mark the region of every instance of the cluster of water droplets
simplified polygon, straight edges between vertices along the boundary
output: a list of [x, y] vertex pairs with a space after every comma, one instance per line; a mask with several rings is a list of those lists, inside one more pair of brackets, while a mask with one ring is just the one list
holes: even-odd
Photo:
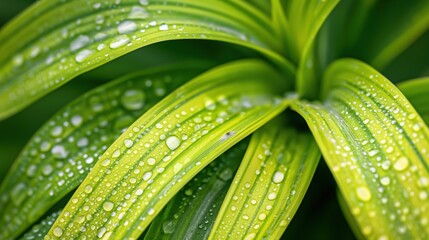
[[159, 76], [160, 79], [150, 79], [142, 80], [143, 76], [138, 76], [133, 79], [122, 81], [95, 91], [67, 107], [59, 113], [37, 132], [23, 151], [19, 159], [19, 166], [4, 184], [8, 187], [0, 195], [0, 204], [6, 207], [1, 209], [4, 214], [0, 222], [7, 223], [7, 229], [13, 231], [27, 221], [35, 221], [44, 211], [70, 191], [77, 187], [96, 163], [99, 157], [116, 138], [133, 122], [147, 109], [156, 103], [168, 92], [180, 85], [180, 81], [173, 83], [171, 78], [164, 76]]
[[[340, 124], [343, 135], [338, 136], [331, 130], [330, 139], [332, 146], [331, 154], [336, 155], [338, 160], [332, 166], [332, 170], [345, 177], [345, 184], [356, 186], [355, 190], [348, 193], [350, 201], [354, 202], [351, 212], [360, 223], [362, 233], [366, 236], [376, 236], [380, 239], [387, 239], [387, 233], [392, 233], [404, 237], [411, 236], [409, 230], [417, 226], [427, 226], [428, 222], [429, 205], [427, 201], [429, 187], [427, 183], [428, 175], [424, 165], [421, 161], [429, 158], [427, 150], [429, 141], [427, 129], [423, 130], [424, 123], [418, 116], [406, 99], [380, 75], [375, 74], [369, 76], [370, 81], [357, 78], [351, 85], [359, 90], [354, 93], [349, 93], [345, 96], [341, 95], [332, 98], [329, 103], [341, 118]], [[389, 224], [376, 229], [372, 227], [380, 225], [378, 218], [385, 218]], [[326, 128], [334, 129], [338, 126], [326, 126]], [[411, 210], [410, 205], [419, 207]]]

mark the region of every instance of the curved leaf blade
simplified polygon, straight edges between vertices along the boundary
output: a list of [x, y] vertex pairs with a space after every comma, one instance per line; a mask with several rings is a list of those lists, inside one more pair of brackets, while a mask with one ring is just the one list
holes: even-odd
[[401, 91], [407, 98], [423, 119], [429, 125], [429, 101], [428, 97], [429, 93], [429, 78], [427, 77], [413, 80], [404, 81], [397, 85], [397, 86]]
[[286, 72], [293, 72], [293, 66], [275, 52], [277, 42], [270, 37], [273, 31], [268, 18], [263, 14], [243, 1], [231, 1], [165, 0], [124, 0], [120, 1], [112, 0], [100, 2], [95, 0], [80, 0], [70, 1], [49, 0], [39, 2], [0, 31], [0, 53], [0, 118], [4, 118], [18, 111], [78, 75], [112, 60], [138, 48], [162, 41], [178, 39], [205, 39], [223, 41], [238, 44], [255, 49], [265, 54], [284, 67]]
[[429, 130], [418, 114], [398, 89], [380, 74], [370, 67], [356, 60], [346, 59], [334, 62], [325, 74], [323, 91], [325, 99], [324, 104], [298, 101], [293, 104], [293, 108], [305, 118], [318, 144], [361, 231], [366, 238], [387, 238], [392, 239], [427, 238], [429, 234], [427, 224], [429, 213], [429, 203], [426, 198], [429, 191], [429, 169], [428, 164]]
[[50, 207], [80, 184], [95, 164], [98, 158], [117, 137], [121, 134], [122, 130], [131, 124], [140, 116], [158, 102], [167, 94], [171, 92], [185, 82], [203, 71], [204, 67], [194, 63], [192, 67], [180, 65], [149, 70], [129, 75], [95, 89], [82, 96], [67, 106], [50, 119], [31, 139], [18, 158], [0, 188], [0, 202], [2, 206], [0, 210], [0, 223], [3, 227], [0, 238], [8, 238], [8, 236], [17, 236], [47, 211]]
[[160, 214], [152, 222], [148, 231], [145, 236], [146, 240], [157, 239], [159, 240], [164, 239], [207, 239], [221, 205], [244, 154], [249, 141], [243, 140], [223, 154], [204, 169], [195, 177], [168, 203]]
[[19, 239], [24, 240], [43, 239], [46, 234], [47, 234], [51, 227], [54, 223], [58, 216], [60, 215], [61, 211], [57, 211], [47, 216], [43, 219], [37, 224], [35, 225]]
[[285, 109], [289, 102], [277, 98], [285, 89], [285, 83], [275, 70], [263, 63], [255, 60], [244, 60], [220, 67], [200, 76], [178, 89], [148, 111], [140, 118], [111, 145], [101, 157], [91, 172], [77, 190], [47, 236], [55, 239], [61, 237], [70, 238], [93, 237], [137, 238], [179, 189], [203, 168], [223, 152]]
[[282, 118], [277, 118], [264, 126], [253, 134], [248, 149], [222, 206], [209, 239], [279, 239], [283, 233], [299, 206], [309, 185], [320, 158], [320, 152], [310, 133], [298, 131], [286, 125], [286, 121]]

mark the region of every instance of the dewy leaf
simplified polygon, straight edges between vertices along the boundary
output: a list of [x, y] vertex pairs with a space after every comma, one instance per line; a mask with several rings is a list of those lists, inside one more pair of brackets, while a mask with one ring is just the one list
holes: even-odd
[[46, 235], [57, 218], [60, 214], [61, 211], [57, 211], [42, 219], [39, 223], [35, 225], [19, 239], [24, 240], [43, 239], [45, 235]]
[[47, 238], [83, 238], [92, 239], [97, 237], [121, 239], [138, 237], [167, 203], [187, 182], [216, 157], [285, 109], [290, 101], [277, 98], [286, 90], [285, 81], [274, 69], [259, 61], [253, 60], [244, 60], [222, 66], [198, 77], [178, 89], [152, 108], [128, 128], [106, 151], [100, 158], [91, 172], [76, 191], [49, 233]]
[[180, 66], [143, 71], [117, 80], [104, 86], [98, 88], [82, 96], [52, 117], [34, 136], [26, 146], [2, 184], [0, 191], [0, 224], [2, 228], [0, 239], [17, 236], [47, 211], [50, 207], [80, 184], [97, 161], [99, 157], [116, 138], [121, 134], [122, 130], [132, 124], [135, 120], [169, 93], [186, 81], [200, 73], [203, 68], [194, 63], [193, 67]]
[[279, 239], [295, 213], [305, 194], [320, 158], [320, 152], [313, 138], [309, 132], [301, 132], [288, 126], [284, 118], [277, 118], [264, 126], [253, 134], [248, 149], [224, 201], [211, 233], [210, 239]]
[[404, 94], [426, 123], [429, 124], [429, 97], [428, 99], [429, 93], [429, 77], [425, 77], [427, 78], [423, 78], [412, 80], [402, 82], [397, 86], [401, 91]]
[[344, 59], [333, 63], [328, 69], [324, 77], [324, 104], [298, 101], [293, 104], [293, 108], [305, 118], [340, 189], [356, 221], [365, 237], [371, 239], [427, 239], [429, 235], [429, 203], [428, 199], [429, 189], [429, 130], [421, 118], [404, 96], [394, 85], [375, 70], [361, 62], [351, 59]]
[[224, 41], [238, 44], [258, 50], [272, 59], [288, 72], [293, 72], [293, 67], [286, 59], [275, 52], [278, 42], [271, 37], [274, 31], [270, 24], [269, 18], [255, 8], [243, 1], [189, 0], [110, 0], [101, 2], [97, 0], [77, 0], [71, 1], [47, 0], [38, 2], [9, 24], [0, 33], [0, 91], [0, 118], [4, 118], [18, 111], [81, 73], [92, 69], [138, 48], [162, 41], [178, 39], [204, 39]]
[[221, 205], [239, 165], [244, 155], [248, 142], [243, 140], [223, 154], [204, 169], [185, 186], [165, 207], [160, 214], [152, 222], [148, 231], [145, 236], [145, 239], [150, 240], [155, 239], [159, 240], [164, 239], [207, 239]]
[[353, 215], [344, 198], [339, 190], [337, 190], [337, 197], [339, 205], [348, 224], [352, 231], [354, 235], [357, 239], [362, 240], [366, 239], [362, 233]]

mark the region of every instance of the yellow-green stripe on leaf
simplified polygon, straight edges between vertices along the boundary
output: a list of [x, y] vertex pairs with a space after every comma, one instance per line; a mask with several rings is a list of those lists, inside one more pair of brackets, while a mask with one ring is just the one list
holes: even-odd
[[[125, 131], [103, 154], [91, 172], [77, 190], [50, 231], [47, 238], [80, 238], [111, 237], [120, 239], [138, 237], [173, 196], [193, 177], [216, 157], [285, 109], [289, 102], [278, 98], [286, 90], [285, 81], [273, 68], [257, 60], [242, 60], [216, 68], [196, 78], [179, 88], [148, 111]], [[86, 231], [81, 229], [93, 229]]]
[[294, 215], [306, 192], [320, 158], [320, 152], [313, 138], [309, 132], [301, 132], [289, 126], [284, 118], [279, 117], [271, 121], [253, 134], [248, 149], [224, 201], [212, 231], [209, 239], [241, 239], [244, 235], [244, 239], [279, 239]]
[[339, 187], [349, 208], [363, 235], [371, 239], [427, 239], [429, 235], [428, 219], [429, 213], [429, 169], [428, 165], [429, 155], [429, 130], [419, 115], [399, 90], [381, 74], [362, 62], [350, 58], [334, 62], [328, 69], [324, 77], [324, 103], [312, 103], [298, 100], [292, 107], [305, 118]]

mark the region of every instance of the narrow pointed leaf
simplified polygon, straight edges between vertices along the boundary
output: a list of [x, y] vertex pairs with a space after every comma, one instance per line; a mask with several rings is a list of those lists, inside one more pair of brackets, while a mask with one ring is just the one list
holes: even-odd
[[119, 1], [77, 0], [73, 1], [47, 0], [35, 4], [0, 31], [0, 83], [0, 118], [4, 118], [18, 111], [78, 75], [112, 60], [138, 48], [162, 41], [178, 39], [204, 39], [224, 41], [243, 45], [262, 52], [282, 66], [287, 73], [293, 71], [293, 66], [272, 50], [278, 49], [276, 40], [271, 37], [273, 31], [268, 17], [250, 5], [242, 1], [156, 0], [125, 0]]
[[51, 227], [54, 223], [58, 216], [60, 215], [61, 211], [57, 211], [47, 216], [43, 219], [37, 224], [35, 225], [20, 238], [20, 240], [28, 240], [39, 239], [43, 239], [46, 234], [47, 234]]
[[284, 79], [276, 73], [274, 69], [263, 63], [255, 60], [245, 60], [225, 65], [212, 70], [196, 78], [178, 89], [148, 111], [140, 118], [111, 145], [101, 157], [91, 172], [77, 190], [48, 234], [48, 238], [85, 238], [92, 239], [96, 237], [124, 239], [138, 237], [172, 197], [194, 176], [209, 163], [223, 152], [285, 109], [289, 101], [276, 98], [286, 90]]
[[427, 77], [425, 78], [405, 81], [398, 84], [398, 87], [401, 91], [407, 98], [423, 119], [429, 125], [429, 97], [428, 99], [429, 93], [429, 78]]
[[279, 239], [295, 213], [305, 194], [320, 158], [320, 153], [314, 140], [309, 132], [300, 132], [288, 126], [283, 118], [277, 118], [253, 133], [248, 149], [230, 188], [217, 218], [209, 239]]
[[288, 52], [293, 53], [292, 58], [298, 64], [297, 75], [297, 90], [300, 95], [307, 98], [313, 98], [317, 97], [317, 91], [319, 84], [317, 80], [316, 72], [317, 68], [315, 58], [315, 41], [317, 34], [328, 16], [338, 3], [340, 0], [329, 0], [325, 1], [313, 0], [297, 0], [293, 1], [285, 1], [286, 13], [288, 25]]
[[324, 103], [312, 103], [300, 101], [293, 104], [293, 108], [305, 118], [316, 140], [357, 223], [365, 238], [378, 239], [382, 238], [395, 239], [426, 239], [429, 235], [428, 225], [429, 205], [428, 197], [429, 189], [429, 130], [421, 118], [404, 96], [394, 85], [375, 70], [361, 62], [351, 59], [344, 59], [331, 64], [324, 77]]
[[148, 231], [145, 236], [146, 240], [157, 239], [169, 239], [173, 240], [178, 239], [207, 239], [223, 200], [231, 183], [233, 177], [244, 155], [248, 142], [244, 140], [223, 154], [204, 169], [195, 177], [168, 203], [160, 214], [152, 222]]
[[0, 239], [18, 235], [40, 217], [55, 203], [80, 184], [97, 161], [99, 157], [116, 138], [121, 134], [122, 130], [130, 125], [140, 116], [158, 102], [167, 94], [171, 92], [183, 83], [202, 71], [203, 67], [199, 68], [195, 63], [193, 67], [178, 67], [162, 68], [145, 71], [130, 75], [98, 88], [80, 97], [55, 115], [35, 134], [16, 161], [14, 166], [2, 184], [0, 192], [0, 202], [3, 207], [0, 210], [0, 224], [4, 227], [0, 234]]

